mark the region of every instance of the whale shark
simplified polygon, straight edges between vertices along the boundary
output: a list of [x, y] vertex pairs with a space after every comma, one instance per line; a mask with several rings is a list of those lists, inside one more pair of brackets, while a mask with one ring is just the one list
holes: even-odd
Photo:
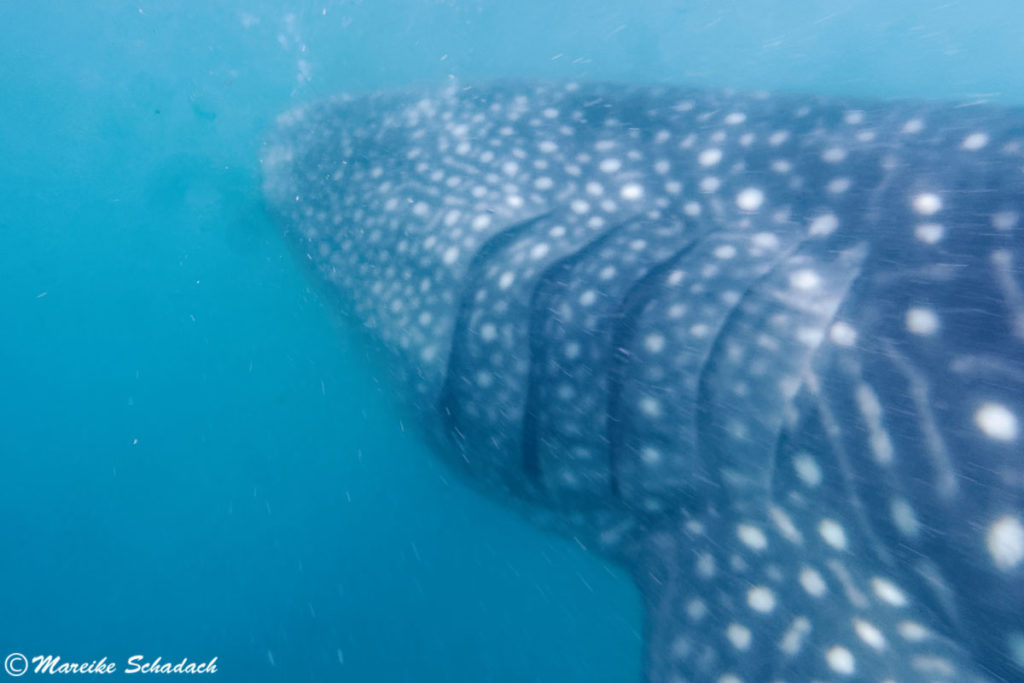
[[467, 481], [629, 569], [645, 605], [645, 680], [653, 683], [771, 681], [1023, 681], [1024, 658], [1024, 110], [987, 104], [896, 101], [632, 85], [508, 81], [334, 97], [281, 114], [261, 151], [265, 200], [299, 257], [342, 313], [381, 351], [397, 398], [439, 455]]

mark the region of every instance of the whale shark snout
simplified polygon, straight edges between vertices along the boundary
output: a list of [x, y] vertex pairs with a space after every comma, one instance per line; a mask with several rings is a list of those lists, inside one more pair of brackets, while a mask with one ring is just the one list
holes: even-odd
[[326, 100], [283, 115], [263, 150], [265, 196], [305, 263], [392, 358], [397, 388], [437, 443], [438, 453], [483, 489], [528, 502], [533, 516], [631, 568], [647, 604], [648, 681], [870, 680], [921, 681], [1024, 681], [1024, 196], [1024, 112], [1012, 109], [590, 84], [502, 83]]

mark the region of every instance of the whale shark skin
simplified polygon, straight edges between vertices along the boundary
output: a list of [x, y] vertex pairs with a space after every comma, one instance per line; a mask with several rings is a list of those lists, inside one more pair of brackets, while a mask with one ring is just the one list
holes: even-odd
[[262, 149], [265, 197], [293, 246], [337, 304], [386, 354], [398, 394], [443, 458], [470, 481], [630, 569], [644, 598], [646, 681], [1024, 681], [1024, 110], [1007, 108], [601, 84], [501, 82], [328, 99], [283, 113]]

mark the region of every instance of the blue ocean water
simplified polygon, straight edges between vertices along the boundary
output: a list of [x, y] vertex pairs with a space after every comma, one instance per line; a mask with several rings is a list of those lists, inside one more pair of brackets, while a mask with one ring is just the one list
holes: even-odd
[[867, 95], [1022, 102], [1024, 47], [1017, 32], [1024, 10], [1015, 2], [776, 0], [770, 2], [482, 1], [161, 2], [8, 2], [0, 5], [0, 388], [0, 524], [4, 560], [0, 568], [0, 653], [55, 654], [69, 660], [218, 658], [219, 681], [630, 681], [640, 676], [642, 624], [638, 597], [625, 574], [569, 541], [542, 533], [457, 483], [400, 421], [358, 343], [310, 285], [262, 208], [258, 162], [261, 138], [279, 111], [322, 96], [420, 83], [516, 76], [665, 82]]

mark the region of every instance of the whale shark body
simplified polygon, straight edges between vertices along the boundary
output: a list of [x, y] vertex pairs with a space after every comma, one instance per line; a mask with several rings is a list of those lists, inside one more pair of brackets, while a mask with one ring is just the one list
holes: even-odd
[[265, 194], [289, 238], [339, 304], [385, 350], [400, 394], [445, 458], [469, 479], [632, 570], [646, 605], [646, 680], [653, 681], [1024, 681], [1024, 110], [595, 84], [499, 83], [326, 100], [283, 114], [263, 151]]

